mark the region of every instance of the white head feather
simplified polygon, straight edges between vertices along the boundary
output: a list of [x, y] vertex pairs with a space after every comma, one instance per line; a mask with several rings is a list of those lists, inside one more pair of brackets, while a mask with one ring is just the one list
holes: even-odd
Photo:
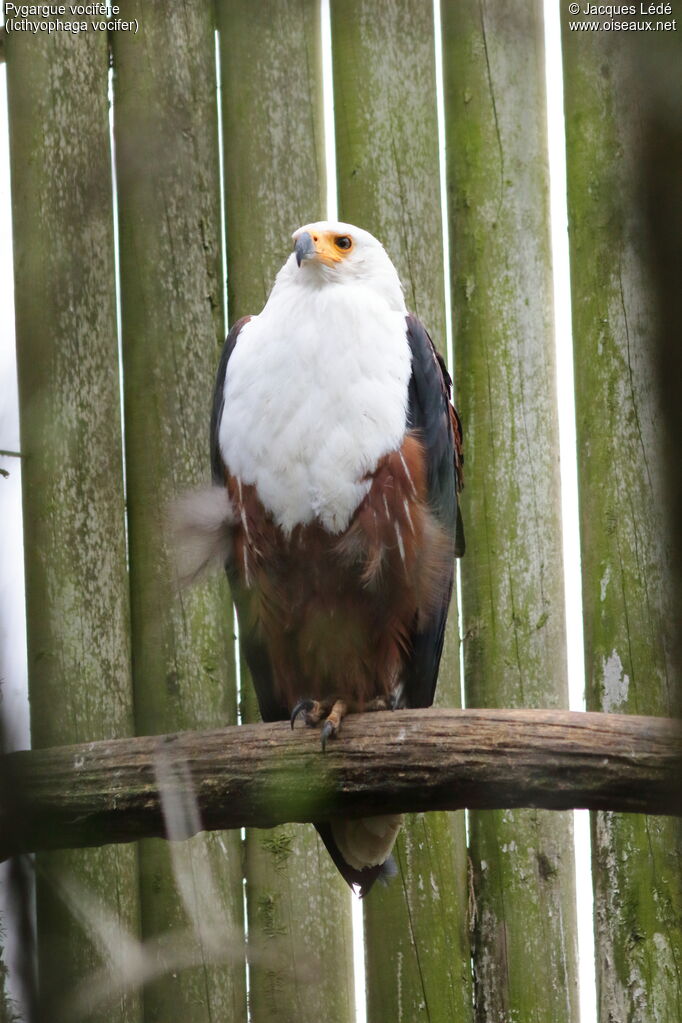
[[302, 226], [293, 233], [292, 239], [295, 243], [306, 233], [314, 238], [335, 237], [349, 237], [352, 242], [351, 250], [342, 253], [338, 261], [331, 265], [318, 259], [306, 260], [299, 268], [294, 251], [276, 277], [275, 288], [281, 284], [315, 288], [331, 284], [358, 285], [369, 288], [385, 299], [390, 309], [406, 313], [403, 290], [398, 274], [383, 246], [375, 237], [365, 230], [343, 222], [321, 221]]

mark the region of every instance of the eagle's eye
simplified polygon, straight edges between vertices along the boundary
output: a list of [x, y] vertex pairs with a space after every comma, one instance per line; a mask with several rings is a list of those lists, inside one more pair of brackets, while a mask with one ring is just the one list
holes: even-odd
[[352, 246], [352, 239], [348, 236], [338, 236], [334, 239], [334, 243], [338, 249], [345, 250], [350, 250]]

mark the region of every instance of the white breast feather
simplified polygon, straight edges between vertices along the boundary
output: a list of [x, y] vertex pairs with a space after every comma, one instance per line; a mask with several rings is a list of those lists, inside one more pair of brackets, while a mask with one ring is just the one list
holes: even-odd
[[316, 517], [331, 534], [343, 531], [370, 487], [365, 475], [373, 470], [382, 456], [398, 448], [405, 433], [411, 360], [403, 309], [392, 308], [383, 296], [359, 284], [318, 288], [276, 287], [262, 313], [243, 326], [227, 367], [224, 410], [218, 437], [223, 459], [230, 472], [246, 484], [254, 484], [260, 500], [287, 534], [298, 524], [311, 523]]

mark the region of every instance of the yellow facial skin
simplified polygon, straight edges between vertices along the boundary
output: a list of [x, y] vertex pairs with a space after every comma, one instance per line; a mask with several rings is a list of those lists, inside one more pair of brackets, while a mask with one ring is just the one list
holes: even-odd
[[315, 250], [315, 258], [327, 266], [332, 266], [341, 262], [353, 249], [353, 242], [349, 235], [339, 235], [333, 232], [310, 232]]

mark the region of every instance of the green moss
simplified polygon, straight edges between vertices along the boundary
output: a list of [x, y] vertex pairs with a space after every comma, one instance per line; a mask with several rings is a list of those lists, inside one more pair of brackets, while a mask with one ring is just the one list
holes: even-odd
[[292, 847], [295, 835], [283, 827], [272, 830], [261, 838], [261, 845], [265, 851], [272, 856], [276, 870], [281, 871], [285, 869], [292, 852]]
[[279, 919], [279, 906], [281, 899], [281, 893], [263, 891], [258, 893], [257, 904], [260, 928], [262, 932], [269, 940], [286, 934], [287, 929]]

